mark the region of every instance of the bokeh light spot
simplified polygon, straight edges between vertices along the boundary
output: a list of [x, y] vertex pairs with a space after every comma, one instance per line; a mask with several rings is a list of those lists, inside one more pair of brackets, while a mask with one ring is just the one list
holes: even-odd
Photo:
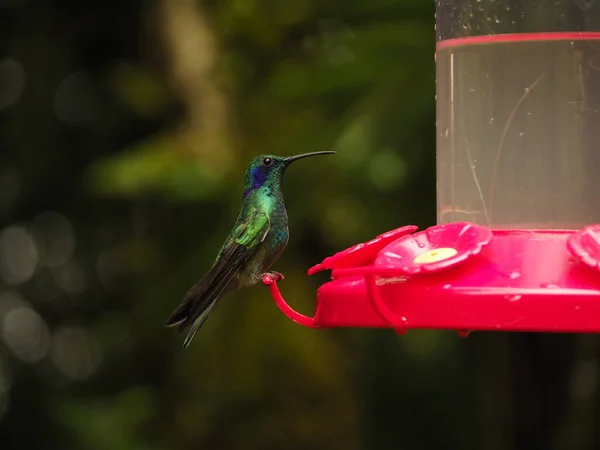
[[1, 111], [15, 104], [19, 99], [23, 91], [25, 84], [25, 72], [21, 64], [13, 59], [8, 58], [0, 61], [0, 111]]
[[113, 248], [108, 248], [99, 255], [96, 264], [96, 268], [99, 279], [102, 285], [107, 291], [112, 292], [117, 291], [117, 282], [119, 275], [119, 265], [120, 267], [118, 252]]
[[1, 330], [4, 318], [9, 311], [17, 307], [23, 307], [27, 306], [26, 302], [24, 301], [19, 293], [15, 291], [5, 291], [0, 293], [0, 328]]
[[57, 90], [55, 96], [55, 112], [59, 119], [68, 124], [75, 125], [91, 121], [95, 119], [98, 107], [93, 84], [89, 76], [83, 72], [77, 72], [68, 76], [62, 81]]
[[2, 359], [4, 358], [0, 358], [0, 399], [6, 395], [10, 391], [12, 384], [12, 379], [8, 371], [7, 363]]
[[4, 229], [0, 234], [0, 276], [2, 280], [9, 284], [19, 284], [29, 280], [34, 273], [36, 269], [38, 261], [38, 254], [37, 247], [32, 237], [25, 228], [18, 226], [11, 226]]
[[52, 339], [51, 360], [61, 373], [72, 380], [82, 380], [88, 377], [94, 373], [100, 364], [102, 358], [99, 344], [92, 335], [82, 328], [76, 327], [61, 327], [55, 334]]
[[19, 359], [29, 363], [34, 363], [39, 361], [46, 356], [50, 345], [50, 335], [47, 325], [38, 313], [29, 307], [18, 307], [10, 310], [5, 316], [3, 322], [2, 336], [6, 344]]
[[68, 218], [57, 212], [51, 211], [40, 213], [33, 221], [30, 229], [34, 236], [39, 249], [40, 257], [40, 264], [50, 267], [57, 267], [68, 262], [74, 252], [76, 239], [74, 229]]
[[8, 169], [7, 167], [0, 169], [0, 213], [6, 214], [14, 204], [20, 191], [20, 178], [18, 173], [14, 170]]
[[86, 274], [79, 264], [71, 261], [61, 266], [53, 269], [52, 274], [58, 286], [62, 289], [67, 292], [76, 294], [84, 292], [86, 288]]
[[400, 185], [405, 179], [407, 171], [406, 165], [401, 156], [391, 149], [387, 149], [374, 155], [369, 164], [368, 171], [371, 182], [382, 191], [388, 191]]

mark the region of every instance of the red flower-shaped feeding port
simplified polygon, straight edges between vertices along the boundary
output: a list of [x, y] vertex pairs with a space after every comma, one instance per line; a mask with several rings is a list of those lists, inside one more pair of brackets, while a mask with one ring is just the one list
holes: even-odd
[[410, 224], [410, 226], [404, 226], [380, 235], [369, 241], [355, 245], [345, 250], [326, 258], [320, 263], [312, 267], [308, 271], [308, 275], [312, 275], [320, 271], [364, 266], [373, 262], [379, 251], [395, 240], [415, 231], [419, 228]]
[[572, 255], [583, 263], [599, 271], [600, 271], [600, 225], [591, 225], [569, 236], [567, 242], [567, 246]]
[[402, 237], [389, 245], [379, 257], [377, 262], [377, 266], [392, 267], [397, 268], [398, 273], [405, 275], [414, 275], [422, 273], [433, 273], [453, 267], [480, 253], [483, 247], [489, 244], [493, 236], [492, 231], [484, 227], [470, 223], [461, 222], [434, 226], [423, 231]]

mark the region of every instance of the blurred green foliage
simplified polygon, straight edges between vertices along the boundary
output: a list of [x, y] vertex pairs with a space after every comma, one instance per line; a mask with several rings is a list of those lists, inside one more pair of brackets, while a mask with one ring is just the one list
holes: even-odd
[[[519, 395], [532, 386], [564, 386], [566, 375], [559, 369], [555, 379], [512, 385], [506, 372], [512, 365], [502, 355], [550, 355], [567, 368], [572, 340], [557, 340], [547, 352], [543, 341], [529, 341], [524, 352], [515, 352], [522, 341], [504, 336], [475, 336], [464, 342], [450, 332], [412, 332], [400, 338], [389, 330], [308, 330], [286, 320], [259, 285], [221, 303], [186, 354], [181, 349], [181, 337], [162, 325], [187, 288], [207, 269], [238, 211], [244, 165], [260, 152], [284, 155], [335, 148], [337, 156], [299, 165], [288, 172], [284, 187], [291, 228], [290, 244], [275, 268], [287, 275], [281, 290], [299, 310], [311, 313], [317, 287], [327, 276], [306, 279], [305, 269], [328, 255], [403, 224], [431, 225], [435, 216], [434, 3], [417, 0], [178, 1], [57, 0], [45, 2], [0, 2], [2, 61], [0, 65], [0, 130], [3, 146], [0, 168], [0, 215], [4, 226], [17, 225], [33, 235], [37, 265], [30, 277], [18, 282], [3, 281], [0, 299], [0, 332], [0, 449], [23, 449], [345, 449], [549, 449], [552, 445], [535, 446], [518, 432]], [[35, 331], [37, 347], [18, 347], [20, 335], [6, 332], [6, 312], [17, 305], [40, 316], [23, 323]], [[62, 248], [70, 228], [33, 227], [43, 211], [57, 211], [72, 227], [76, 245], [71, 253]], [[52, 252], [69, 254], [61, 263], [47, 262]], [[588, 448], [584, 437], [578, 443], [560, 448]], [[527, 372], [541, 374], [546, 366], [540, 365]]]

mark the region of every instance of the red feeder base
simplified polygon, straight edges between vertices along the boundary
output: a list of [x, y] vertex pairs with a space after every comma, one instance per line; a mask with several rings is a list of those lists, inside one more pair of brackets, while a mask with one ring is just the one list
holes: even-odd
[[285, 302], [278, 289], [276, 277], [267, 274], [263, 279], [283, 313], [296, 322], [309, 327], [390, 327], [401, 333], [413, 328], [457, 330], [462, 337], [475, 330], [554, 332], [600, 332], [600, 224], [578, 230], [492, 230], [470, 223], [455, 223], [433, 227], [410, 235], [417, 227], [403, 227], [336, 254], [309, 270], [309, 274], [322, 270], [332, 270], [332, 280], [319, 287], [315, 317], [311, 318], [297, 313]]

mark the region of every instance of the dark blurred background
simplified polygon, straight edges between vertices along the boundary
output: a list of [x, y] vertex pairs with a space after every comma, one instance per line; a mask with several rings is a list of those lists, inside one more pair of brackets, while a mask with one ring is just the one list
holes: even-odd
[[284, 186], [292, 236], [286, 252], [274, 268], [286, 274], [282, 292], [300, 311], [313, 312], [316, 290], [328, 275], [306, 278], [306, 269], [332, 253], [404, 224], [431, 225], [435, 222], [435, 153], [434, 2], [419, 0], [146, 0], [0, 0], [0, 449], [170, 450], [199, 449], [484, 449], [488, 450], [589, 449], [599, 446], [598, 344], [594, 337], [475, 333], [465, 340], [451, 332], [413, 331], [401, 337], [388, 330], [338, 329], [311, 331], [291, 322], [276, 308], [264, 286], [249, 288], [218, 307], [186, 353], [181, 350], [182, 337], [162, 325], [189, 286], [208, 269], [239, 208], [243, 171], [249, 158], [262, 152], [282, 155], [336, 149], [337, 156], [304, 161], [288, 172]]

